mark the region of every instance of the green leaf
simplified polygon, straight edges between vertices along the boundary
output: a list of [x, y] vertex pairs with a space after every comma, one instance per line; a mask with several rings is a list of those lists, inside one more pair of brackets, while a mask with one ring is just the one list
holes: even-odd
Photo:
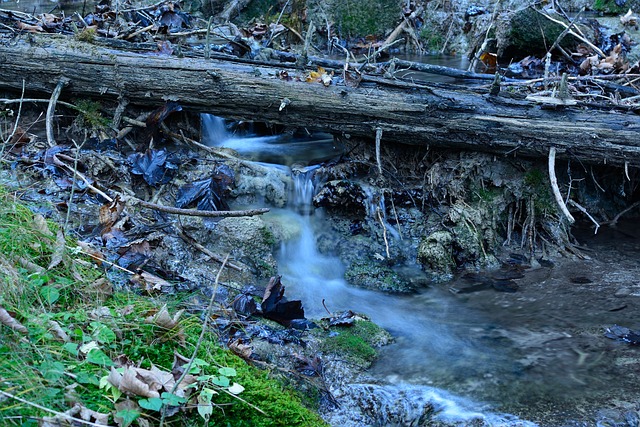
[[76, 374], [76, 378], [78, 382], [79, 383], [84, 384], [99, 385], [99, 383], [98, 379], [96, 375], [88, 372], [81, 371]]
[[43, 286], [40, 290], [40, 294], [45, 300], [48, 304], [52, 304], [56, 302], [60, 297], [60, 293], [58, 289], [52, 286]]
[[209, 363], [203, 360], [198, 358], [194, 358], [192, 362], [192, 364], [189, 373], [193, 375], [198, 374], [201, 372], [201, 367], [204, 366], [209, 366]]
[[117, 337], [115, 333], [110, 328], [103, 324], [99, 322], [91, 322], [90, 324], [93, 329], [92, 335], [94, 339], [102, 343], [109, 343], [115, 341]]
[[122, 420], [121, 427], [128, 427], [142, 414], [138, 411], [133, 409], [123, 409], [125, 410], [118, 411], [115, 415], [116, 418], [120, 418]]
[[224, 388], [228, 387], [230, 384], [230, 379], [224, 376], [220, 376], [218, 377], [213, 377], [212, 380], [213, 384], [217, 385]]
[[163, 400], [161, 398], [157, 398], [153, 397], [155, 398], [143, 399], [139, 400], [138, 403], [141, 407], [148, 410], [159, 411], [161, 410], [163, 404]]
[[106, 367], [113, 366], [114, 364], [110, 358], [101, 350], [97, 348], [92, 348], [87, 355], [86, 360], [90, 363]]
[[212, 400], [213, 395], [218, 394], [218, 392], [212, 389], [204, 387], [198, 396], [198, 402], [201, 403], [210, 403]]
[[78, 344], [69, 342], [63, 345], [64, 350], [66, 350], [66, 351], [74, 356], [77, 356], [78, 354]]
[[187, 402], [188, 401], [184, 397], [180, 397], [174, 394], [167, 392], [163, 392], [161, 396], [162, 398], [163, 403], [164, 403], [170, 406], [178, 406], [182, 404]]
[[211, 403], [205, 404], [203, 404], [199, 403], [197, 407], [198, 412], [201, 417], [206, 421], [208, 421], [210, 416], [211, 415], [213, 410], [213, 406]]
[[237, 373], [235, 369], [234, 368], [226, 367], [222, 367], [218, 369], [219, 374], [228, 377], [232, 377], [237, 375]]
[[39, 368], [44, 378], [49, 381], [54, 382], [61, 378], [64, 374], [65, 366], [60, 362], [56, 362], [46, 361], [40, 364]]

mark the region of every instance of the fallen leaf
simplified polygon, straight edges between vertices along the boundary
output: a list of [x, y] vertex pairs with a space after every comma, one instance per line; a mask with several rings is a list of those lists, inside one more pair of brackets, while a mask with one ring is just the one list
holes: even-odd
[[23, 334], [28, 334], [28, 329], [19, 322], [6, 310], [0, 305], [0, 322], [6, 326], [14, 330]]
[[158, 368], [153, 364], [150, 370], [138, 368], [136, 370], [139, 378], [144, 382], [149, 385], [150, 389], [159, 391], [163, 389], [170, 392], [175, 383], [175, 378], [170, 372], [164, 371]]
[[44, 32], [44, 29], [39, 25], [32, 25], [24, 23], [19, 21], [15, 24], [18, 29], [34, 33], [37, 32]]
[[59, 323], [54, 320], [49, 320], [50, 329], [59, 340], [63, 342], [69, 342], [70, 338], [67, 333], [63, 330]]
[[124, 208], [125, 204], [121, 201], [119, 196], [117, 196], [111, 203], [107, 203], [101, 206], [99, 210], [99, 224], [103, 227], [102, 232], [103, 233], [110, 231], [111, 227], [117, 222]]
[[242, 393], [245, 389], [242, 385], [239, 384], [234, 382], [228, 389], [229, 392], [235, 395]]
[[170, 180], [169, 170], [174, 168], [167, 163], [168, 156], [167, 152], [164, 150], [149, 149], [144, 153], [135, 153], [128, 157], [130, 162], [131, 162], [132, 166], [131, 172], [136, 175], [141, 175], [144, 180], [150, 185], [154, 186], [160, 184], [164, 184]]
[[50, 270], [58, 266], [63, 260], [66, 247], [66, 240], [63, 231], [59, 229], [56, 233], [56, 241], [54, 245], [54, 249], [49, 266], [48, 265], [47, 270]]
[[[119, 380], [118, 389], [123, 392], [144, 397], [160, 397], [160, 393], [156, 389], [152, 389], [152, 385], [146, 382], [142, 379], [138, 377], [138, 369], [131, 367], [125, 369], [122, 376]], [[110, 373], [109, 377], [111, 377]]]
[[228, 345], [229, 349], [235, 354], [240, 357], [246, 360], [250, 359], [253, 351], [251, 345], [243, 344], [239, 338]]
[[78, 403], [76, 403], [72, 408], [60, 414], [50, 417], [43, 417], [39, 425], [42, 427], [54, 427], [83, 425], [79, 423], [73, 422], [70, 418], [89, 422], [95, 425], [101, 425], [108, 426], [109, 414], [105, 414], [89, 409]]
[[135, 420], [139, 418], [141, 414], [140, 409], [137, 403], [129, 399], [117, 402], [114, 406], [115, 408], [114, 420], [119, 427], [127, 427], [131, 425]]
[[40, 214], [36, 214], [33, 218], [33, 224], [35, 229], [41, 233], [46, 236], [53, 236], [53, 234], [50, 229], [45, 218], [41, 215]]
[[161, 278], [145, 271], [139, 269], [134, 275], [130, 277], [130, 282], [139, 286], [144, 290], [149, 293], [164, 292], [168, 292], [173, 289], [173, 285]]

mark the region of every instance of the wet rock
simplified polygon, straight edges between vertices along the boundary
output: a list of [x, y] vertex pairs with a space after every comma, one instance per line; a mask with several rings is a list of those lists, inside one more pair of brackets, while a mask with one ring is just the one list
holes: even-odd
[[452, 251], [453, 235], [447, 231], [437, 231], [432, 233], [423, 239], [418, 249], [417, 258], [425, 269], [430, 270], [443, 276], [443, 278], [450, 278], [451, 273], [455, 266], [455, 262], [453, 258]]
[[232, 306], [235, 312], [244, 316], [250, 316], [256, 313], [258, 309], [258, 305], [254, 298], [249, 295], [242, 294], [234, 299]]
[[240, 164], [236, 166], [236, 185], [232, 193], [240, 202], [254, 205], [259, 201], [263, 200], [277, 207], [282, 207], [286, 206], [289, 194], [288, 190], [291, 186], [291, 179], [288, 175], [285, 169], [281, 169], [274, 167], [263, 167], [258, 164], [254, 164], [250, 166], [246, 164]]
[[347, 269], [345, 273], [345, 278], [350, 284], [368, 289], [378, 290], [386, 292], [399, 293], [410, 293], [415, 292], [416, 288], [415, 284], [402, 278], [399, 274], [389, 267], [383, 265], [378, 261], [359, 260], [352, 263]]
[[233, 259], [238, 260], [252, 268], [254, 274], [258, 277], [271, 277], [276, 271], [276, 261], [273, 255], [272, 251], [276, 241], [274, 236], [267, 224], [259, 217], [240, 217], [236, 218], [225, 218], [219, 222], [213, 231], [211, 238], [216, 248], [215, 253], [230, 253]]
[[360, 215], [366, 214], [366, 205], [367, 195], [361, 186], [354, 182], [342, 180], [327, 182], [318, 192], [314, 197], [313, 202], [316, 207], [324, 207], [333, 209], [344, 212]]

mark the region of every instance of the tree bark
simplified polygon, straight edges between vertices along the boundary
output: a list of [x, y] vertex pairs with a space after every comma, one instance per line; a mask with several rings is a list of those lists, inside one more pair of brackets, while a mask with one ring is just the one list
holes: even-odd
[[530, 101], [478, 94], [462, 87], [457, 88], [417, 85], [376, 78], [357, 88], [346, 87], [337, 74], [329, 88], [318, 82], [305, 83], [303, 71], [287, 70], [290, 76], [296, 74], [299, 79], [284, 80], [276, 77], [280, 68], [225, 61], [182, 58], [115, 51], [79, 42], [67, 43], [52, 39], [39, 40], [33, 44], [20, 40], [11, 45], [0, 44], [0, 88], [21, 91], [24, 78], [27, 91], [50, 95], [61, 77], [67, 77], [70, 82], [60, 96], [102, 97], [114, 100], [125, 98], [132, 104], [154, 107], [171, 100], [179, 102], [185, 110], [211, 113], [232, 119], [274, 122], [294, 127], [322, 129], [342, 136], [357, 135], [374, 139], [378, 128], [383, 132], [385, 144], [392, 142], [417, 145], [491, 152], [507, 156], [532, 156], [546, 158], [550, 148], [555, 147], [559, 158], [568, 157], [591, 163], [640, 166], [640, 123], [637, 115], [632, 112], [587, 108], [583, 106], [557, 106], [553, 109], [546, 109]]

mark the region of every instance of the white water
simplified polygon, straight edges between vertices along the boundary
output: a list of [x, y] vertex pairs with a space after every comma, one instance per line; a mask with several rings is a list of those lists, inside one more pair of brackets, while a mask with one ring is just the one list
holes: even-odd
[[[536, 419], [545, 419], [547, 410], [552, 421], [540, 423], [545, 426], [570, 425], [575, 426], [594, 425], [607, 417], [594, 414], [610, 400], [630, 394], [637, 388], [634, 380], [623, 377], [629, 368], [616, 360], [633, 360], [633, 348], [618, 346], [602, 338], [597, 329], [600, 324], [620, 323], [632, 327], [633, 310], [608, 312], [597, 305], [610, 302], [595, 301], [582, 307], [585, 295], [572, 295], [567, 283], [572, 271], [555, 269], [552, 274], [544, 268], [533, 272], [528, 284], [537, 288], [529, 293], [525, 286], [516, 294], [500, 294], [488, 291], [470, 295], [453, 295], [442, 285], [409, 296], [384, 294], [348, 286], [343, 277], [345, 268], [338, 258], [318, 252], [316, 241], [317, 233], [331, 228], [321, 211], [312, 209], [311, 199], [315, 191], [311, 167], [296, 168], [292, 176], [294, 184], [287, 209], [272, 211], [285, 223], [298, 225], [298, 237], [284, 244], [279, 254], [279, 268], [290, 299], [302, 299], [308, 318], [327, 316], [322, 300], [332, 312], [351, 310], [367, 315], [376, 323], [391, 332], [397, 342], [382, 349], [379, 361], [368, 371], [371, 381], [340, 386], [335, 395], [343, 406], [324, 415], [333, 426], [380, 426], [407, 425], [418, 420], [427, 404], [435, 407], [438, 420], [459, 425], [531, 426], [535, 424], [501, 412], [516, 412], [536, 415]], [[226, 136], [214, 144], [235, 145], [241, 149], [272, 152], [271, 142], [253, 140], [256, 145]], [[380, 206], [379, 197], [371, 193], [369, 215], [375, 215]], [[400, 237], [396, 229], [387, 225], [391, 244], [397, 244]], [[594, 266], [575, 266], [579, 275], [594, 271]], [[578, 416], [595, 422], [570, 422]], [[638, 264], [631, 256], [628, 268], [633, 269]], [[573, 332], [577, 328], [595, 330], [591, 333]], [[279, 157], [282, 163], [291, 164], [291, 158]]]

